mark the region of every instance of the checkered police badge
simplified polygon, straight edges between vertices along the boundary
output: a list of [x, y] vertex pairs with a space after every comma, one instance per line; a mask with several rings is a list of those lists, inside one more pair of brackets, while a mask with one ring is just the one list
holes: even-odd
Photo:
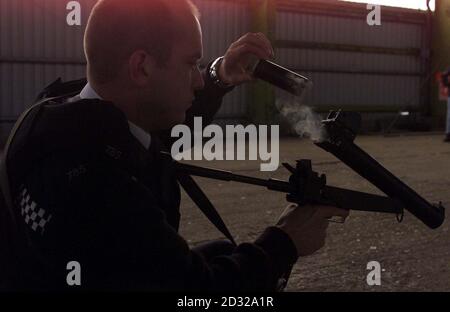
[[30, 195], [24, 186], [22, 191], [19, 195], [17, 201], [21, 210], [21, 214], [24, 218], [25, 223], [29, 225], [33, 231], [38, 232], [38, 230], [42, 236], [44, 232], [46, 224], [51, 220], [52, 215], [47, 213], [43, 208], [37, 207], [37, 204], [31, 199]]

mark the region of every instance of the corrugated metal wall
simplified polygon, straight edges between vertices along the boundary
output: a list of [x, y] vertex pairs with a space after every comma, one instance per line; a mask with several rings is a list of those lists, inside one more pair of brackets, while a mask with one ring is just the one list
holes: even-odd
[[[426, 65], [421, 55], [424, 47], [424, 13], [415, 12], [415, 16], [406, 19], [401, 16], [409, 10], [381, 8], [381, 26], [369, 26], [366, 21], [366, 16], [369, 12], [364, 5], [359, 5], [344, 3], [339, 4], [341, 8], [348, 8], [336, 14], [326, 11], [325, 4], [321, 8], [309, 1], [284, 1], [278, 8], [276, 19], [277, 62], [312, 79], [315, 86], [305, 99], [305, 103], [309, 104], [320, 110], [337, 107], [357, 108], [363, 111], [394, 111], [406, 106], [418, 109], [423, 102], [422, 91]], [[284, 92], [277, 92], [278, 98], [283, 98]], [[400, 12], [397, 19], [391, 17], [396, 12]], [[384, 16], [390, 10], [390, 19]], [[296, 9], [293, 5], [297, 2]]]
[[[420, 86], [423, 79], [424, 64], [417, 51], [423, 48], [423, 24], [420, 17], [410, 18], [406, 23], [403, 18], [384, 21], [382, 16], [382, 26], [368, 27], [361, 15], [361, 7], [355, 9], [353, 4], [342, 3], [348, 10], [337, 15], [329, 12], [325, 4], [317, 10], [310, 10], [305, 3], [320, 3], [316, 1], [285, 1], [279, 0], [275, 34], [278, 62], [312, 78], [316, 86], [306, 99], [307, 103], [323, 109], [332, 106], [362, 106], [369, 110], [373, 107], [382, 106], [399, 107], [412, 98], [412, 106], [420, 106]], [[19, 113], [32, 103], [34, 96], [46, 85], [58, 77], [68, 80], [83, 77], [85, 68], [82, 41], [84, 26], [95, 0], [81, 0], [82, 16], [82, 26], [67, 26], [66, 19], [68, 0], [0, 0], [0, 118], [3, 126], [17, 117]], [[251, 29], [247, 1], [194, 0], [202, 14], [205, 62], [223, 54], [228, 46], [239, 37]], [[246, 87], [240, 86], [226, 97], [218, 118], [239, 119], [246, 115]], [[353, 51], [354, 46], [385, 48], [389, 51], [373, 50]], [[355, 19], [355, 13], [358, 9], [360, 16]], [[338, 3], [333, 0], [326, 3]]]
[[[34, 98], [42, 88], [60, 76], [65, 80], [80, 78], [84, 76], [85, 63], [82, 46], [83, 27], [75, 26], [68, 26], [66, 22], [66, 6], [69, 1], [49, 0], [0, 0], [0, 116], [4, 129], [10, 127], [12, 121], [27, 107], [32, 104]], [[80, 1], [82, 8], [83, 25], [87, 19], [87, 14], [95, 1]]]
[[[83, 34], [89, 13], [96, 0], [85, 0], [77, 1], [81, 4], [82, 14], [82, 26], [68, 26], [66, 22], [67, 11], [66, 6], [69, 1], [61, 0], [0, 0], [0, 116], [3, 125], [11, 123], [24, 109], [30, 105], [38, 92], [45, 86], [60, 76], [65, 80], [81, 78], [85, 76], [85, 61], [82, 45]], [[204, 31], [204, 58], [205, 62], [223, 54], [228, 46], [242, 34], [248, 31], [248, 24], [247, 11], [241, 2], [197, 0], [197, 4], [202, 14], [202, 23]], [[245, 88], [240, 87], [225, 98], [223, 107], [219, 113], [218, 118], [237, 118], [245, 114]]]

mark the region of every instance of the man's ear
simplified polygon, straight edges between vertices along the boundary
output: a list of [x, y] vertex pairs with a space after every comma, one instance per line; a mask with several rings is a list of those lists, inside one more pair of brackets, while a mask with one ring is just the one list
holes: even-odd
[[130, 78], [136, 85], [141, 86], [148, 84], [149, 80], [154, 72], [154, 66], [155, 66], [153, 58], [144, 50], [140, 49], [142, 50], [137, 50], [133, 52], [129, 58], [129, 72]]

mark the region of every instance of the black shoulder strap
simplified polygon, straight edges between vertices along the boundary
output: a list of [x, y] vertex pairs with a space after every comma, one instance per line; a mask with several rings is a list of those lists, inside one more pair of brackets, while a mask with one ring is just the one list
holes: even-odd
[[[219, 231], [223, 234], [236, 246], [236, 242], [234, 240], [232, 235], [229, 231], [226, 225], [213, 205], [208, 198], [201, 189], [191, 176], [179, 170], [177, 170], [178, 181], [189, 196], [203, 213], [215, 226]], [[291, 273], [292, 267], [290, 267], [286, 273], [277, 281], [276, 291], [280, 292], [284, 291], [285, 287], [286, 287]]]
[[237, 245], [233, 237], [220, 215], [215, 208], [208, 198], [201, 189], [191, 176], [185, 173], [178, 171], [177, 173], [177, 177], [180, 184], [189, 196], [197, 206], [215, 227], [226, 237], [235, 245]]

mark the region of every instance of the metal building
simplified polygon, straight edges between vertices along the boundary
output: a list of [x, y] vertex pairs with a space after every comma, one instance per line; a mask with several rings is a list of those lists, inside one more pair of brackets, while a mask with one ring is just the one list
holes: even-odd
[[[277, 11], [275, 33], [275, 42], [279, 63], [311, 78], [315, 86], [309, 93], [304, 101], [319, 111], [340, 108], [368, 112], [372, 112], [371, 116], [381, 116], [373, 112], [419, 111], [426, 114], [429, 103], [429, 89], [432, 72], [430, 66], [430, 43], [427, 12], [407, 9], [380, 7], [381, 25], [370, 26], [367, 22], [368, 10], [366, 4], [331, 1], [277, 1]], [[283, 96], [281, 92], [277, 92], [279, 98]]]
[[[380, 26], [369, 26], [366, 22], [368, 11], [365, 5], [329, 0], [265, 0], [261, 2], [275, 1], [276, 13], [272, 39], [276, 50], [276, 61], [311, 78], [315, 86], [304, 101], [320, 111], [341, 107], [371, 112], [396, 111], [402, 109], [426, 110], [429, 67], [429, 39], [427, 35], [427, 13], [413, 10], [382, 7]], [[32, 103], [35, 96], [43, 87], [58, 77], [68, 80], [84, 77], [85, 61], [82, 46], [83, 33], [89, 13], [96, 0], [79, 0], [82, 16], [82, 26], [69, 26], [66, 21], [70, 0], [0, 0], [0, 131], [3, 139], [17, 116]], [[194, 0], [200, 9], [204, 40], [204, 63], [224, 53], [229, 45], [246, 32], [255, 30], [251, 20], [250, 3], [257, 0]], [[247, 86], [240, 86], [225, 98], [224, 104], [217, 117], [224, 120], [248, 120], [247, 107], [250, 100]], [[284, 93], [277, 91], [275, 96], [282, 98]]]

